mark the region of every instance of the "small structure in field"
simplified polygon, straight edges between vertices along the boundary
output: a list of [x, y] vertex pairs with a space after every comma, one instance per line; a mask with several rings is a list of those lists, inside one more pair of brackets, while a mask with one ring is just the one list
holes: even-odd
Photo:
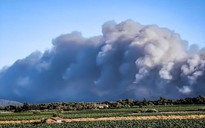
[[64, 121], [62, 118], [58, 117], [52, 117], [44, 120], [42, 120], [42, 123], [52, 124], [55, 123], [63, 123]]
[[105, 104], [97, 104], [97, 108], [101, 109], [108, 108], [109, 108], [109, 105]]

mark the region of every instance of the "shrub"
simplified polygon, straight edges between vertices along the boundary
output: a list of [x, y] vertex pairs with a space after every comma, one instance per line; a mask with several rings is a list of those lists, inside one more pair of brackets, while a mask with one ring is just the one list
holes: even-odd
[[139, 110], [133, 112], [135, 113], [155, 113], [160, 112], [158, 110], [154, 109], [147, 109], [143, 110]]
[[33, 111], [33, 114], [37, 115], [42, 113], [41, 112], [40, 110], [35, 110], [37, 111]]
[[157, 113], [159, 111], [155, 109], [149, 109], [144, 112], [146, 113]]
[[201, 107], [203, 108], [199, 108], [198, 111], [205, 111], [205, 107]]

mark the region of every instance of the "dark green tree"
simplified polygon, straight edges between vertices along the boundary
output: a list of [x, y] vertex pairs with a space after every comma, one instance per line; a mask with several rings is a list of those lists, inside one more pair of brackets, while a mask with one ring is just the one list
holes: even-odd
[[22, 107], [23, 112], [24, 111], [28, 111], [29, 109], [29, 104], [28, 103], [24, 103]]

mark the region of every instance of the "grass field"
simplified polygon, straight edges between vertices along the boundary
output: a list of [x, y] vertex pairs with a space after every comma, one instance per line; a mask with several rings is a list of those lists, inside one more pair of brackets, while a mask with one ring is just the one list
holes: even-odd
[[205, 120], [203, 119], [185, 119], [179, 120], [173, 119], [171, 120], [134, 120], [128, 121], [124, 120], [118, 121], [100, 121], [82, 122], [75, 122], [59, 124], [10, 124], [4, 125], [6, 124], [0, 125], [0, 128], [204, 128], [205, 126]]
[[[130, 108], [114, 109], [110, 109], [92, 110], [72, 111], [65, 111], [64, 113], [60, 114], [61, 117], [66, 118], [71, 118], [98, 117], [110, 117], [127, 116], [134, 115], [141, 116], [148, 115], [146, 116], [153, 115], [178, 115], [201, 114], [205, 114], [205, 112], [199, 111], [197, 110], [204, 107], [205, 107], [205, 106], [201, 105], [185, 105], [181, 106], [148, 106], [141, 108], [138, 107], [134, 108]], [[37, 119], [48, 118], [52, 116], [56, 111], [45, 111], [47, 112], [42, 112], [39, 114], [33, 114], [33, 112], [29, 112], [13, 113], [0, 113], [0, 120], [26, 120]], [[134, 113], [139, 110], [144, 110], [146, 109], [155, 109], [159, 111], [159, 113]]]
[[[66, 119], [81, 118], [89, 118], [110, 117], [118, 117], [139, 116], [148, 116], [169, 115], [205, 115], [205, 111], [199, 111], [197, 110], [205, 107], [205, 105], [185, 105], [177, 106], [179, 105], [175, 106], [148, 106], [140, 108], [139, 107], [133, 108], [111, 109], [90, 110], [74, 111], [66, 111], [60, 114], [61, 117]], [[174, 119], [166, 119], [164, 120], [133, 120], [111, 121], [99, 121], [79, 122], [75, 122], [59, 124], [35, 124], [37, 125], [31, 124], [0, 124], [0, 128], [18, 127], [21, 128], [27, 127], [32, 128], [36, 127], [53, 128], [74, 127], [78, 128], [82, 127], [84, 128], [89, 127], [103, 127], [101, 128], [116, 127], [116, 128], [123, 127], [125, 128], [130, 127], [140, 127], [138, 128], [144, 127], [148, 127], [152, 128], [157, 127], [164, 127], [162, 128], [171, 127], [181, 127], [179, 128], [187, 127], [185, 128], [192, 127], [205, 127], [205, 119], [182, 119], [178, 120]], [[57, 111], [44, 111], [39, 114], [35, 114], [32, 112], [10, 113], [0, 113], [0, 121], [19, 120], [40, 120], [44, 118], [49, 118]], [[154, 113], [137, 113], [135, 112], [141, 110], [145, 110], [148, 109], [155, 109], [159, 111], [160, 112]]]

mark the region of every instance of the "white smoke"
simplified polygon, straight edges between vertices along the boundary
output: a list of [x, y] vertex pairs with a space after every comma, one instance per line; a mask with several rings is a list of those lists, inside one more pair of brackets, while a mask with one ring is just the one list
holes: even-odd
[[77, 32], [62, 35], [53, 40], [53, 48], [42, 53], [35, 52], [23, 59], [16, 61], [11, 67], [1, 70], [0, 75], [0, 98], [7, 98], [21, 101], [36, 102], [63, 101], [85, 101], [108, 100], [115, 100], [123, 98], [155, 98], [160, 96], [164, 96], [170, 98], [177, 98], [185, 96], [193, 96], [205, 94], [205, 88], [203, 84], [205, 81], [205, 76], [204, 72], [205, 66], [205, 49], [199, 49], [196, 45], [192, 45], [189, 49], [188, 43], [180, 38], [180, 35], [166, 28], [161, 28], [155, 25], [142, 25], [131, 20], [128, 20], [118, 24], [113, 21], [105, 23], [102, 27], [102, 35], [96, 37], [86, 38], [82, 37], [81, 33]]

